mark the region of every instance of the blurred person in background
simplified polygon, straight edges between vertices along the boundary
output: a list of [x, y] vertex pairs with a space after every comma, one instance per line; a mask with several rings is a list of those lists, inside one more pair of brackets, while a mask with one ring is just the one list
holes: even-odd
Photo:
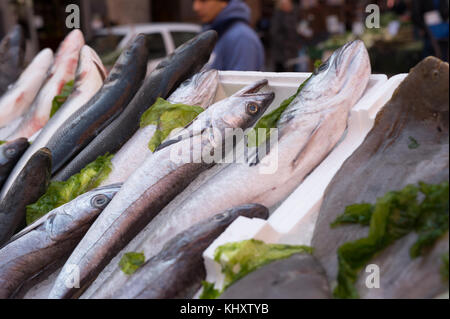
[[216, 30], [219, 36], [219, 39], [212, 55], [212, 59], [210, 67], [219, 70], [255, 71], [259, 71], [263, 70], [265, 57], [263, 46], [257, 34], [250, 26], [250, 9], [242, 0], [193, 0], [193, 9], [196, 13], [204, 25], [204, 31], [209, 30]]
[[286, 67], [286, 63], [290, 60], [294, 59], [297, 57], [300, 46], [299, 45], [300, 37], [297, 32], [298, 16], [298, 12], [293, 3], [292, 0], [276, 0], [276, 9], [273, 16], [271, 24], [271, 45], [272, 57], [275, 64], [275, 71], [280, 72], [293, 71], [293, 67]]
[[419, 35], [422, 39], [424, 43], [424, 57], [431, 55], [434, 55], [448, 62], [448, 49], [449, 27], [449, 11], [448, 0], [412, 0], [412, 20], [419, 33]]

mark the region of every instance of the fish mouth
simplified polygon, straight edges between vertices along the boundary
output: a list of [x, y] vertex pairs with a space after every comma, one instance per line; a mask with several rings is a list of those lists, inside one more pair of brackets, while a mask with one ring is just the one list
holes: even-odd
[[368, 56], [367, 50], [364, 44], [361, 40], [355, 40], [346, 44], [342, 47], [336, 52], [336, 57], [333, 62], [333, 65], [336, 71], [337, 76], [341, 76], [349, 72], [350, 68], [354, 68], [360, 65], [360, 61], [363, 61], [365, 55]]
[[[245, 97], [246, 96], [252, 95], [258, 93], [261, 89], [267, 85], [268, 85], [268, 81], [267, 79], [263, 79], [256, 82], [247, 86], [241, 90], [236, 93], [235, 96]], [[262, 94], [264, 93], [260, 93], [258, 94]]]

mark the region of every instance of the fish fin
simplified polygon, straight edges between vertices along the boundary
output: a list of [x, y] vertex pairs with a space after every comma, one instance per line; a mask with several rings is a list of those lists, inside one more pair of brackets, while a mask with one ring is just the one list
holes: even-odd
[[194, 121], [193, 121], [185, 127], [185, 128], [172, 138], [163, 142], [155, 149], [155, 153], [161, 150], [179, 142], [189, 139], [197, 135], [200, 135], [204, 133], [206, 129], [210, 126], [210, 123], [206, 123], [206, 125], [202, 125], [200, 131], [194, 131], [193, 125]]

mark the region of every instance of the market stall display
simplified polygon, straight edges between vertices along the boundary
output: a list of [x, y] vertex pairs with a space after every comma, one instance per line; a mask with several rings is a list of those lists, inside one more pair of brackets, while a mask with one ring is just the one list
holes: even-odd
[[[50, 69], [55, 76], [47, 81], [36, 94], [32, 107], [18, 107], [23, 118], [16, 133], [33, 140], [29, 149], [26, 139], [14, 140], [10, 133], [0, 147], [0, 165], [3, 184], [0, 202], [0, 297], [5, 298], [382, 298], [432, 298], [449, 290], [442, 280], [448, 269], [448, 64], [434, 58], [425, 59], [407, 75], [397, 75], [388, 80], [385, 75], [371, 75], [371, 61], [363, 41], [351, 41], [337, 48], [312, 74], [247, 72], [222, 72], [201, 70], [208, 60], [217, 38], [213, 31], [200, 34], [170, 55], [145, 80], [146, 38], [138, 35], [124, 52], [108, 76], [94, 51], [84, 44], [82, 33], [74, 31], [64, 40]], [[370, 290], [360, 272], [370, 261], [383, 269], [382, 290]], [[244, 162], [222, 163], [222, 146], [232, 139], [232, 151], [244, 143], [247, 151]], [[80, 285], [67, 286], [73, 265], [80, 269]], [[186, 149], [191, 155], [186, 163], [173, 160]], [[232, 128], [247, 131], [241, 140], [228, 131]], [[0, 100], [18, 89], [13, 85]], [[1, 117], [6, 126], [16, 119]], [[35, 126], [34, 119], [46, 119]]]

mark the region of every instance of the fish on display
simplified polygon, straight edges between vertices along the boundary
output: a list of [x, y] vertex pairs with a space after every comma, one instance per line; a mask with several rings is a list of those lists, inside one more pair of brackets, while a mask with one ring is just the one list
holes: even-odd
[[[134, 242], [133, 251], [143, 251], [147, 259], [153, 257], [168, 240], [194, 224], [228, 208], [246, 203], [258, 203], [270, 208], [290, 194], [303, 180], [327, 155], [341, 138], [346, 128], [349, 111], [361, 97], [367, 85], [371, 71], [369, 57], [366, 49], [360, 40], [348, 44], [334, 53], [331, 57], [306, 84], [303, 89], [282, 114], [278, 127], [278, 153], [268, 153], [257, 166], [235, 163], [223, 167], [187, 196], [182, 196], [186, 199], [157, 215], [145, 229], [145, 234], [139, 234], [140, 242]], [[259, 169], [260, 165], [268, 166], [266, 162], [271, 163], [278, 162], [278, 168], [274, 174], [262, 174]], [[106, 277], [115, 279], [102, 279], [106, 281], [112, 280], [120, 287], [119, 281], [114, 277], [122, 275], [115, 268], [110, 275], [105, 274]], [[101, 289], [99, 297], [110, 292]]]
[[[133, 173], [152, 152], [149, 148], [148, 144], [157, 129], [156, 125], [151, 124], [139, 129], [129, 141], [116, 153], [111, 161], [112, 166], [112, 170], [107, 179], [101, 185], [107, 185], [119, 182], [125, 182], [128, 177]], [[173, 104], [196, 105], [206, 109], [213, 103], [219, 83], [218, 70], [211, 70], [206, 72], [201, 72], [184, 82], [167, 100], [169, 102]]]
[[42, 147], [47, 147], [53, 153], [55, 149], [55, 144], [49, 144], [50, 140], [67, 119], [92, 98], [100, 89], [106, 76], [106, 72], [100, 59], [93, 49], [85, 45], [81, 50], [78, 67], [76, 73], [73, 91], [66, 101], [43, 128], [35, 139], [30, 139], [31, 145], [14, 168], [3, 189], [2, 194], [5, 194], [15, 181], [18, 175], [33, 154]]
[[43, 84], [47, 78], [49, 68], [50, 68], [53, 62], [53, 53], [51, 49], [44, 49], [38, 54], [23, 72], [17, 81], [11, 87], [0, 99], [0, 127], [6, 126], [10, 123], [23, 115], [28, 109], [37, 95]]
[[199, 71], [208, 60], [217, 40], [217, 35], [215, 31], [209, 31], [199, 35], [193, 39], [176, 49], [174, 53], [164, 59], [152, 73], [147, 77], [142, 86], [124, 112], [113, 122], [106, 128], [65, 167], [55, 175], [54, 180], [64, 181], [81, 171], [80, 170], [100, 156], [104, 156], [107, 153], [114, 154], [132, 137], [139, 128], [140, 119], [143, 114], [149, 107], [155, 103], [158, 97], [166, 98], [184, 81]]
[[[202, 281], [207, 277], [202, 254], [212, 243], [233, 221], [240, 217], [267, 219], [269, 215], [268, 209], [260, 205], [244, 205], [226, 211], [191, 227], [178, 235], [166, 244], [161, 253], [149, 260], [136, 271], [122, 288], [112, 295], [112, 299], [192, 299], [201, 286]], [[107, 283], [114, 286], [113, 282]]]
[[8, 177], [11, 171], [19, 160], [24, 152], [26, 151], [29, 146], [27, 139], [21, 138], [23, 139], [18, 139], [14, 141], [8, 142], [0, 146], [0, 189]]
[[0, 201], [0, 245], [8, 241], [12, 236], [21, 223], [25, 220], [26, 210], [26, 206], [36, 202], [45, 192], [48, 186], [50, 180], [51, 160], [51, 154], [48, 149], [42, 148], [33, 155], [22, 170], [15, 182], [6, 194]]
[[55, 59], [47, 81], [41, 89], [32, 104], [29, 110], [24, 116], [17, 128], [13, 133], [8, 136], [7, 140], [24, 137], [29, 138], [36, 132], [46, 125], [50, 117], [53, 98], [59, 94], [66, 83], [74, 79], [81, 49], [85, 43], [83, 36], [80, 30], [74, 30], [68, 34], [61, 44], [55, 56]]
[[[205, 162], [205, 154], [213, 154], [216, 148], [230, 138], [229, 128], [240, 128], [244, 130], [252, 126], [265, 111], [274, 99], [274, 93], [258, 93], [267, 84], [268, 80], [261, 80], [245, 88], [234, 95], [211, 106], [197, 117], [192, 124], [179, 134], [185, 139], [177, 139], [177, 143], [168, 142], [145, 161], [130, 177], [124, 184], [121, 190], [96, 221], [70, 257], [65, 265], [78, 265], [80, 270], [80, 282], [81, 290], [69, 289], [64, 285], [66, 270], [62, 270], [50, 294], [50, 298], [70, 298], [76, 293], [81, 293], [96, 277], [99, 273], [120, 250], [136, 235], [176, 196], [182, 191], [203, 171], [215, 164]], [[172, 161], [172, 150], [187, 149], [193, 158], [189, 163], [177, 162]], [[196, 131], [200, 124], [202, 130]], [[213, 130], [222, 134], [213, 134]]]
[[225, 290], [218, 299], [332, 299], [332, 294], [324, 270], [314, 257], [308, 254], [295, 254], [289, 258], [275, 261], [245, 276]]
[[64, 260], [77, 244], [95, 219], [108, 204], [120, 188], [120, 183], [96, 189], [80, 196], [71, 202], [54, 210], [13, 237], [10, 242], [0, 249], [0, 299], [11, 298], [18, 289], [28, 280], [38, 275], [48, 267], [56, 263], [62, 264]]
[[9, 86], [17, 80], [22, 70], [24, 62], [25, 52], [25, 38], [21, 25], [15, 25], [9, 33], [4, 37], [0, 43], [0, 97], [7, 91]]
[[145, 66], [148, 60], [148, 43], [145, 35], [139, 34], [135, 38], [121, 55], [106, 79], [102, 87], [92, 98], [69, 117], [55, 130], [46, 145], [52, 150], [53, 160], [52, 175], [81, 150], [119, 115], [125, 108], [138, 90], [145, 76]]
[[[349, 206], [364, 203], [373, 204], [388, 192], [402, 190], [408, 185], [416, 185], [420, 182], [436, 184], [449, 181], [449, 65], [431, 56], [416, 66], [399, 86], [390, 100], [377, 115], [374, 126], [363, 143], [346, 161], [332, 180], [325, 193], [312, 240], [312, 245], [315, 249], [314, 254], [323, 266], [330, 282], [335, 282], [338, 275], [338, 249], [345, 243], [368, 237], [369, 227], [348, 224], [334, 228], [329, 227]], [[378, 253], [369, 262], [378, 266], [381, 273], [380, 280], [380, 289], [369, 289], [365, 284], [364, 269], [355, 284], [360, 298], [388, 299], [433, 298], [442, 293], [448, 291], [448, 281], [446, 285], [440, 276], [441, 257], [449, 248], [448, 234], [439, 240], [422, 256], [412, 259], [409, 253], [418, 236], [415, 232], [411, 232]], [[436, 224], [430, 223], [431, 231], [435, 231]], [[403, 223], [407, 225], [406, 218]]]

